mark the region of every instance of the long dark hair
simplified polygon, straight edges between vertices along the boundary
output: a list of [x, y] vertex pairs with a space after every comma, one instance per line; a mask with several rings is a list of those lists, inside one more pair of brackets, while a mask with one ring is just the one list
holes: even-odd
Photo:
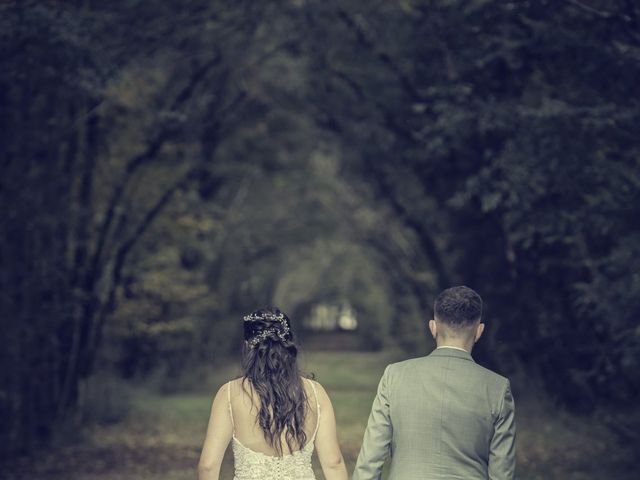
[[257, 419], [267, 441], [279, 456], [283, 455], [282, 433], [285, 432], [285, 440], [289, 451], [293, 451], [296, 445], [300, 450], [306, 445], [307, 437], [304, 431], [305, 420], [307, 409], [307, 398], [297, 361], [298, 349], [294, 341], [289, 318], [276, 307], [267, 307], [256, 311], [244, 317], [244, 336], [245, 340], [242, 359], [242, 366], [244, 373], [242, 384], [245, 390], [245, 381], [249, 382], [260, 398], [260, 407]]

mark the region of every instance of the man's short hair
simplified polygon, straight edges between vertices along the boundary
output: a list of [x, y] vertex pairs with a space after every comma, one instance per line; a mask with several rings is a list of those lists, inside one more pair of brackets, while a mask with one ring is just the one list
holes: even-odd
[[434, 313], [436, 318], [440, 321], [452, 327], [465, 327], [472, 324], [481, 318], [482, 314], [482, 300], [478, 293], [466, 286], [456, 286], [447, 289], [441, 292], [436, 299], [434, 305]]

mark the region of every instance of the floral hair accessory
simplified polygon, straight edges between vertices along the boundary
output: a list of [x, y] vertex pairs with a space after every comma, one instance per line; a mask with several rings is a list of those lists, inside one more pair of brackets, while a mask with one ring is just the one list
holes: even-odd
[[245, 322], [248, 321], [263, 320], [267, 319], [268, 320], [279, 320], [282, 324], [285, 318], [283, 312], [275, 313], [268, 312], [262, 313], [252, 312], [252, 313], [244, 316], [243, 318]]
[[[252, 348], [256, 346], [268, 338], [278, 339], [283, 343], [291, 338], [288, 319], [283, 313], [278, 311], [278, 313], [266, 312], [254, 312], [243, 317], [244, 323], [245, 339]], [[256, 325], [254, 322], [262, 320], [276, 320], [279, 324], [262, 329], [262, 325]]]

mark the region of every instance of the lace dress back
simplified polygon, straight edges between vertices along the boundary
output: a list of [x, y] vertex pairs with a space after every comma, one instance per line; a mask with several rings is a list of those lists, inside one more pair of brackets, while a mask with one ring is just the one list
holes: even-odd
[[311, 437], [302, 449], [279, 457], [255, 451], [245, 446], [236, 438], [234, 422], [230, 396], [230, 381], [227, 387], [229, 412], [233, 426], [232, 447], [234, 457], [235, 471], [234, 480], [262, 480], [266, 479], [281, 480], [316, 480], [312, 467], [312, 456], [314, 449], [314, 444], [320, 421], [320, 408], [316, 388], [312, 381], [305, 379], [310, 385], [313, 391], [316, 403], [317, 415], [315, 428]]

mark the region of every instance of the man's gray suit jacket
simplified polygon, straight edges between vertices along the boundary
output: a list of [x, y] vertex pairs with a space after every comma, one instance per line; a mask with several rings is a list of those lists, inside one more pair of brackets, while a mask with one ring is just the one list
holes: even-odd
[[515, 467], [515, 436], [514, 403], [508, 379], [478, 365], [466, 351], [446, 347], [435, 350], [427, 356], [389, 365], [382, 376], [374, 402], [352, 480], [379, 479], [385, 461], [389, 456], [391, 462], [389, 480], [513, 480]]

